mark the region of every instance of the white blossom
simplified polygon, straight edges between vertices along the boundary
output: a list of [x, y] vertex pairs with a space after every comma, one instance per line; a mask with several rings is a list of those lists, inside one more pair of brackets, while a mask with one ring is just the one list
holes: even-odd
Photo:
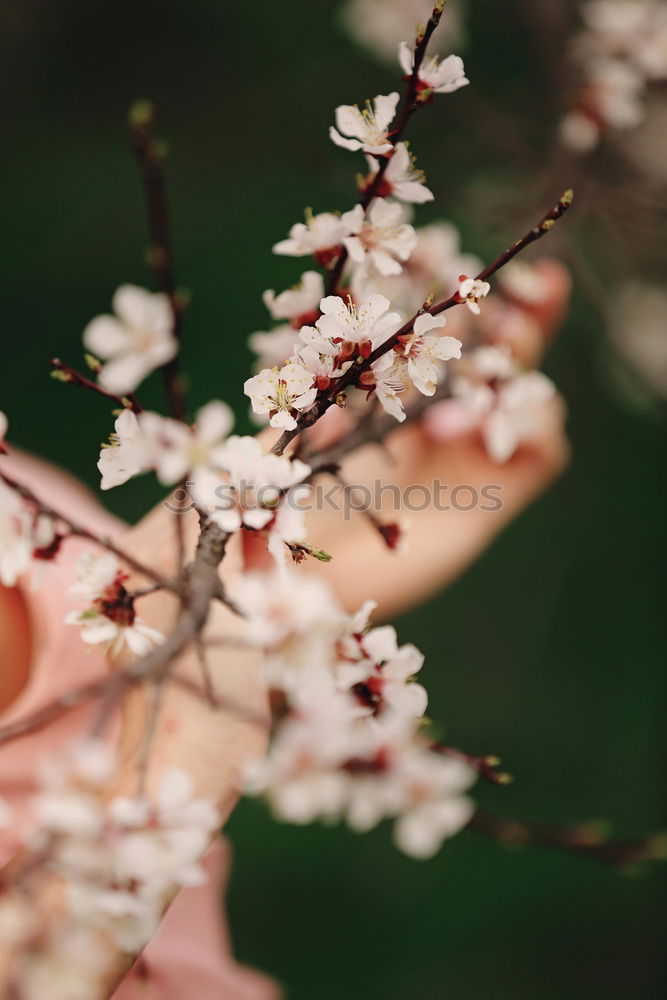
[[182, 422], [147, 412], [141, 414], [139, 420], [142, 430], [150, 442], [154, 466], [158, 479], [165, 485], [173, 485], [189, 475], [196, 479], [211, 473], [216, 463], [216, 455], [232, 427], [234, 420], [232, 410], [225, 404], [217, 399], [208, 403], [197, 412], [194, 426], [190, 427]]
[[317, 392], [312, 374], [299, 363], [290, 362], [279, 369], [264, 369], [244, 383], [244, 393], [249, 396], [254, 413], [269, 414], [269, 421], [272, 426], [287, 430], [296, 428], [298, 414], [310, 408], [315, 400]]
[[364, 214], [361, 205], [357, 205], [351, 210], [341, 215], [334, 213], [321, 213], [315, 216], [310, 212], [306, 212], [306, 223], [295, 223], [289, 231], [289, 238], [274, 244], [273, 252], [279, 255], [296, 256], [313, 255], [321, 266], [329, 266], [340, 254], [344, 239], [352, 233], [360, 224]]
[[284, 291], [277, 296], [273, 290], [266, 290], [263, 295], [264, 303], [274, 319], [279, 320], [289, 320], [296, 329], [308, 322], [317, 318], [319, 310], [319, 304], [324, 295], [324, 280], [321, 274], [315, 271], [307, 271], [302, 274], [299, 282], [293, 287]]
[[102, 446], [97, 466], [101, 476], [100, 489], [107, 490], [123, 484], [135, 476], [147, 471], [152, 465], [152, 451], [150, 443], [139, 422], [135, 413], [129, 409], [124, 409], [116, 419], [109, 443]]
[[249, 335], [248, 344], [250, 348], [258, 357], [255, 370], [260, 371], [267, 368], [279, 367], [286, 363], [293, 355], [296, 345], [296, 335], [295, 328], [290, 324], [282, 324], [267, 332], [259, 331]]
[[[434, 200], [433, 194], [426, 186], [426, 178], [423, 172], [417, 168], [405, 142], [401, 142], [396, 144], [382, 176], [377, 194], [383, 197], [390, 195], [403, 202], [420, 204]], [[367, 156], [369, 171], [368, 185], [372, 183], [379, 169], [378, 160], [372, 156]]]
[[[433, 11], [433, 0], [348, 0], [342, 12], [343, 23], [354, 40], [371, 51], [374, 55], [390, 64], [394, 62], [397, 47], [400, 41], [414, 31], [416, 25], [427, 21]], [[458, 0], [448, 0], [446, 14], [440, 24], [438, 31], [439, 37], [445, 36], [450, 43], [460, 42], [462, 23]]]
[[408, 259], [417, 242], [416, 233], [412, 226], [403, 222], [403, 210], [401, 206], [381, 198], [374, 198], [367, 214], [353, 234], [343, 241], [351, 261], [356, 264], [370, 263], [383, 275], [399, 274], [402, 268], [401, 263]]
[[[243, 525], [254, 530], [266, 529], [279, 538], [283, 538], [283, 531], [291, 530], [295, 534], [286, 540], [297, 540], [303, 536], [303, 513], [298, 506], [296, 497], [288, 492], [308, 476], [310, 469], [305, 463], [265, 452], [259, 440], [249, 436], [231, 436], [216, 453], [216, 466], [220, 474], [219, 479], [213, 484], [207, 477], [194, 479], [191, 492], [197, 503], [209, 512], [211, 517], [225, 531], [234, 532]], [[283, 505], [294, 512], [292, 517], [281, 516]], [[300, 495], [305, 498], [308, 490], [300, 486]]]
[[459, 286], [458, 293], [461, 301], [464, 301], [472, 313], [476, 315], [480, 315], [479, 299], [487, 296], [490, 290], [490, 283], [475, 278], [471, 278], [462, 274], [459, 278]]
[[342, 105], [336, 108], [335, 117], [336, 127], [331, 126], [329, 132], [330, 137], [335, 144], [351, 151], [362, 150], [367, 153], [375, 155], [385, 155], [391, 152], [393, 147], [389, 137], [389, 126], [394, 118], [399, 99], [398, 91], [387, 95], [380, 95], [362, 109], [355, 105]]
[[441, 407], [445, 417], [452, 417], [451, 410], [457, 411], [453, 421], [461, 431], [480, 428], [488, 453], [493, 460], [501, 464], [509, 460], [521, 443], [532, 436], [539, 426], [546, 404], [555, 396], [555, 386], [542, 372], [533, 371], [521, 372], [507, 349], [502, 347], [484, 346], [467, 355], [465, 370], [452, 380], [453, 398], [437, 405], [431, 419], [431, 426], [437, 434], [439, 417], [437, 411]]
[[411, 333], [401, 337], [395, 351], [407, 361], [408, 375], [419, 392], [428, 396], [433, 395], [443, 370], [441, 362], [461, 358], [462, 342], [453, 337], [437, 335], [436, 331], [446, 325], [446, 316], [433, 316], [429, 313], [424, 313], [416, 319]]
[[323, 354], [341, 354], [345, 359], [356, 352], [366, 357], [400, 327], [401, 315], [389, 311], [390, 301], [383, 295], [371, 295], [357, 306], [349, 299], [347, 303], [337, 296], [326, 296], [319, 305], [322, 313], [314, 327], [303, 327], [299, 335], [302, 340]]
[[402, 402], [398, 397], [410, 387], [411, 382], [406, 361], [392, 351], [388, 351], [372, 364], [370, 370], [362, 374], [359, 381], [361, 386], [375, 392], [376, 397], [385, 411], [401, 423], [406, 417]]
[[135, 656], [145, 655], [151, 647], [164, 641], [163, 634], [146, 625], [136, 614], [133, 604], [124, 586], [127, 576], [119, 567], [113, 554], [96, 555], [85, 553], [80, 557], [77, 567], [77, 581], [69, 591], [72, 597], [85, 599], [89, 605], [85, 610], [69, 612], [64, 619], [65, 623], [81, 626], [81, 640], [90, 645], [101, 645], [109, 656], [116, 657], [126, 645]]
[[161, 293], [152, 293], [133, 285], [121, 285], [115, 293], [112, 304], [115, 315], [103, 315], [92, 320], [84, 330], [83, 341], [86, 349], [106, 362], [99, 374], [100, 385], [107, 390], [121, 395], [134, 391], [145, 377], [174, 358], [179, 347], [173, 332], [173, 315], [168, 297]]
[[[465, 76], [463, 61], [459, 56], [451, 55], [444, 59], [434, 56], [424, 58], [417, 75], [418, 83], [422, 87], [422, 92], [443, 93], [451, 93], [468, 84], [469, 80]], [[399, 63], [407, 77], [413, 73], [414, 53], [404, 41], [399, 44]]]

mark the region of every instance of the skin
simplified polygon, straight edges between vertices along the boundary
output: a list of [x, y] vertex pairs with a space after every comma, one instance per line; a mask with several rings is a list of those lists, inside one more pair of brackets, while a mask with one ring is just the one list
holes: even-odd
[[[347, 482], [369, 483], [377, 479], [404, 487], [440, 479], [448, 484], [501, 485], [503, 510], [441, 513], [430, 508], [410, 514], [409, 549], [405, 554], [390, 552], [360, 513], [346, 526], [331, 510], [309, 514], [308, 539], [335, 556], [329, 565], [311, 561], [302, 571], [320, 573], [336, 591], [341, 602], [353, 612], [371, 595], [379, 604], [375, 620], [391, 616], [420, 601], [458, 576], [509, 522], [552, 482], [568, 461], [568, 447], [563, 428], [563, 402], [555, 398], [536, 437], [523, 445], [508, 463], [500, 467], [489, 460], [476, 433], [448, 442], [434, 442], [420, 425], [400, 427], [388, 438], [385, 450], [370, 445], [349, 457], [342, 467]], [[260, 753], [267, 742], [267, 730], [232, 713], [218, 710], [173, 685], [163, 690], [144, 786], [150, 796], [164, 767], [177, 766], [192, 772], [198, 793], [215, 799], [226, 819], [237, 801], [236, 774], [245, 760]], [[0, 687], [0, 708], [8, 706], [22, 688], [30, 675], [30, 626], [25, 605], [18, 591], [0, 588], [0, 648], [6, 669]], [[235, 699], [256, 712], [266, 713], [266, 698], [256, 652], [215, 646], [209, 650], [208, 661], [217, 694]], [[119, 749], [121, 763], [110, 794], [137, 792], [138, 767], [153, 706], [152, 688], [134, 690], [124, 705]], [[524, 327], [515, 332], [514, 349], [519, 357], [532, 361], [539, 356], [563, 313], [569, 289], [567, 273], [553, 261], [541, 262], [553, 292], [540, 310], [526, 310]], [[165, 574], [173, 571], [175, 564], [173, 517], [161, 504], [117, 541], [120, 545]], [[266, 552], [256, 538], [244, 548], [237, 537], [231, 542], [222, 567], [222, 577], [231, 590], [235, 573], [266, 563]], [[140, 612], [146, 623], [167, 632], [179, 609], [174, 597], [161, 591], [141, 599]], [[238, 633], [239, 621], [224, 605], [214, 601], [204, 638]], [[319, 446], [329, 446], [345, 429], [345, 414], [336, 410], [326, 426], [315, 428]], [[201, 668], [194, 650], [180, 656], [174, 671], [201, 684]], [[192, 552], [199, 531], [196, 516], [186, 519], [186, 547]], [[58, 913], [58, 891], [47, 887], [44, 896], [46, 913]], [[0, 984], [3, 979], [0, 955]]]

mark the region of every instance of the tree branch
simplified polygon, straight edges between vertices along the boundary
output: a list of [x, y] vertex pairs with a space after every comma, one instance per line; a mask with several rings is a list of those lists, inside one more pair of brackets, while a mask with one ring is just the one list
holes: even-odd
[[[463, 303], [458, 291], [438, 303], [422, 308], [396, 332], [380, 345], [366, 359], [358, 357], [345, 374], [333, 382], [332, 386], [318, 398], [311, 409], [302, 414], [295, 428], [284, 431], [271, 450], [273, 454], [282, 455], [291, 441], [305, 429], [312, 426], [335, 402], [342, 391], [357, 382], [360, 376], [398, 343], [400, 337], [410, 334], [418, 317], [427, 313], [434, 316]], [[555, 206], [541, 219], [539, 223], [504, 251], [492, 262], [476, 275], [477, 280], [486, 280], [507, 264], [522, 251], [545, 235], [568, 210], [573, 200], [573, 192], [569, 189], [561, 197]]]
[[[415, 44], [413, 69], [406, 85], [401, 114], [396, 128], [389, 137], [394, 147], [401, 141], [410, 118], [420, 105], [417, 100], [419, 71], [423, 62], [430, 39], [437, 27], [444, 11], [444, 2], [435, 4], [431, 15], [423, 31], [416, 39]], [[392, 154], [379, 157], [378, 168], [373, 178], [363, 191], [359, 199], [359, 203], [365, 211], [381, 189], [383, 179]], [[343, 247], [340, 254], [330, 272], [327, 281], [325, 295], [335, 294], [342, 276], [348, 256], [347, 248]]]
[[[173, 334], [177, 341], [181, 342], [183, 304], [178, 295], [175, 282], [168, 204], [163, 169], [166, 147], [154, 136], [155, 108], [150, 101], [139, 101], [130, 108], [129, 123], [133, 150], [141, 170], [147, 209], [150, 240], [149, 262], [155, 275], [158, 288], [169, 300], [173, 321]], [[177, 355], [162, 368], [164, 383], [168, 399], [170, 415], [175, 419], [185, 421], [186, 409], [184, 388]]]
[[168, 589], [181, 596], [181, 587], [175, 582], [169, 580], [153, 569], [138, 560], [116, 545], [111, 539], [97, 535], [39, 499], [29, 488], [0, 471], [0, 479], [11, 489], [18, 493], [24, 500], [33, 505], [38, 512], [45, 516], [63, 524], [67, 529], [70, 535], [86, 539], [96, 544], [115, 555], [127, 565], [136, 572], [152, 580], [159, 587]]
[[639, 839], [610, 839], [604, 825], [598, 822], [589, 822], [571, 828], [508, 818], [479, 808], [466, 828], [509, 847], [532, 846], [574, 854], [616, 868], [626, 868], [645, 863], [667, 860], [667, 835], [660, 833]]

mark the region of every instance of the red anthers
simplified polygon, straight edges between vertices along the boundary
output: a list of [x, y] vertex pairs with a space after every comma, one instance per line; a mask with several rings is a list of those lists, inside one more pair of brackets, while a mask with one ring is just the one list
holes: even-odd
[[93, 603], [96, 608], [107, 618], [119, 625], [126, 626], [133, 626], [136, 615], [133, 598], [124, 585], [129, 578], [127, 573], [119, 570], [113, 581]]
[[34, 548], [32, 554], [32, 558], [36, 560], [47, 561], [53, 561], [59, 552], [62, 542], [68, 536], [56, 534], [48, 545]]

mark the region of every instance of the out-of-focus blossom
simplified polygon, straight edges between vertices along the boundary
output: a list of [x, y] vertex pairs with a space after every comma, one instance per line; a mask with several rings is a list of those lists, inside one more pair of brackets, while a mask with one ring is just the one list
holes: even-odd
[[100, 385], [108, 391], [123, 395], [134, 391], [143, 379], [153, 371], [173, 359], [179, 347], [173, 332], [173, 317], [170, 302], [165, 294], [152, 293], [134, 285], [122, 285], [115, 293], [112, 304], [115, 315], [103, 315], [92, 320], [84, 330], [83, 341], [86, 349], [106, 362], [98, 374]]
[[[397, 47], [401, 41], [414, 35], [417, 25], [426, 23], [433, 10], [433, 0], [348, 0], [342, 12], [343, 23], [354, 40], [372, 52], [375, 56], [389, 63], [393, 63]], [[438, 30], [440, 39], [452, 44], [460, 43], [462, 37], [460, 12], [457, 0], [448, 0], [445, 13]]]
[[298, 329], [303, 325], [314, 321], [319, 314], [319, 304], [324, 295], [324, 280], [321, 274], [315, 271], [307, 271], [302, 274], [299, 282], [293, 287], [284, 291], [277, 296], [273, 290], [264, 291], [263, 298], [264, 303], [274, 319], [279, 320], [289, 320], [294, 328]]
[[142, 429], [135, 413], [125, 408], [117, 417], [114, 426], [114, 431], [110, 436], [109, 443], [102, 446], [97, 466], [101, 476], [100, 489], [107, 490], [123, 484], [135, 476], [151, 468], [152, 458], [150, 443]]
[[136, 656], [144, 655], [151, 647], [164, 641], [163, 634], [146, 625], [136, 614], [133, 603], [125, 587], [127, 576], [119, 567], [116, 558], [110, 553], [100, 555], [85, 553], [80, 557], [77, 569], [77, 580], [70, 592], [72, 597], [85, 599], [88, 603], [86, 610], [69, 612], [64, 619], [65, 623], [81, 626], [81, 640], [92, 645], [101, 645], [109, 656], [117, 656], [125, 646]]
[[662, 398], [667, 398], [667, 293], [662, 287], [638, 283], [631, 283], [622, 287], [611, 302], [609, 331], [614, 345], [623, 360], [630, 368], [654, 394]]
[[257, 354], [257, 361], [255, 367], [256, 372], [266, 369], [270, 369], [284, 365], [294, 353], [296, 345], [296, 335], [294, 327], [290, 324], [282, 324], [267, 332], [256, 332], [250, 335], [248, 342], [250, 349]]
[[555, 396], [555, 388], [551, 380], [538, 371], [521, 372], [506, 347], [484, 346], [465, 356], [452, 380], [452, 397], [434, 405], [425, 416], [426, 429], [436, 438], [445, 439], [457, 436], [477, 428], [481, 433], [490, 457], [499, 464], [508, 461], [522, 442], [528, 439], [538, 431], [547, 405]]

